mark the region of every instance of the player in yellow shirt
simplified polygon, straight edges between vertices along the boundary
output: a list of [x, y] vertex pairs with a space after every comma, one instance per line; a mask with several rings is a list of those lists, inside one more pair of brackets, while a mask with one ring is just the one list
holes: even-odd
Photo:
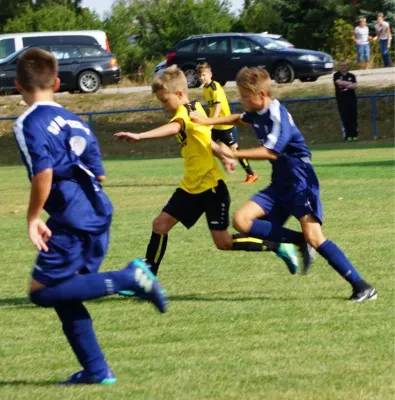
[[[208, 63], [202, 63], [197, 66], [197, 70], [199, 79], [204, 86], [204, 93], [205, 99], [208, 105], [210, 118], [222, 117], [231, 115], [229, 104], [225, 93], [221, 85], [217, 82], [212, 80], [213, 76], [211, 68]], [[212, 138], [214, 142], [221, 142], [225, 144], [233, 150], [238, 149], [238, 144], [234, 136], [234, 125], [216, 125], [212, 127]], [[243, 183], [253, 183], [258, 179], [258, 175], [254, 173], [247, 159], [239, 159], [240, 164], [247, 174], [246, 179]]]
[[232, 172], [236, 164], [223, 156], [220, 146], [211, 140], [211, 131], [209, 127], [193, 123], [188, 115], [194, 110], [204, 114], [204, 110], [199, 102], [189, 102], [187, 81], [183, 72], [176, 66], [172, 66], [156, 77], [152, 85], [152, 90], [165, 109], [173, 115], [169, 123], [158, 128], [140, 134], [125, 132], [120, 132], [115, 135], [118, 140], [124, 139], [130, 142], [135, 142], [140, 140], [175, 136], [180, 146], [181, 154], [184, 159], [184, 176], [179, 187], [174, 193], [159, 215], [153, 222], [151, 238], [147, 248], [146, 259], [151, 266], [152, 272], [156, 275], [166, 249], [169, 231], [180, 221], [189, 230], [198, 220], [205, 213], [207, 221], [214, 243], [219, 250], [272, 251], [285, 262], [291, 273], [296, 273], [298, 267], [296, 253], [293, 246], [253, 239], [243, 234], [230, 235], [227, 230], [229, 223], [229, 216], [230, 198], [223, 174], [216, 161], [214, 155], [220, 158], [226, 170]]

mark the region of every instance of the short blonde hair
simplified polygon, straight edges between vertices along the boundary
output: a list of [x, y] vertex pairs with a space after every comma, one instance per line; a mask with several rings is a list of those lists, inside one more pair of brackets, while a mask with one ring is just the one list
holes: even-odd
[[271, 96], [271, 79], [270, 75], [264, 68], [256, 67], [251, 68], [245, 67], [238, 72], [236, 78], [236, 82], [238, 87], [248, 90], [256, 94], [262, 91], [266, 91], [269, 97]]
[[206, 62], [202, 63], [201, 63], [197, 65], [196, 69], [198, 73], [199, 74], [200, 74], [202, 70], [207, 70], [211, 71], [212, 70], [210, 65]]
[[34, 92], [38, 90], [47, 90], [53, 88], [58, 74], [58, 64], [56, 58], [50, 53], [42, 49], [33, 47], [24, 52], [18, 59], [16, 69], [16, 78], [23, 89], [29, 92]]
[[152, 88], [152, 92], [155, 93], [160, 90], [164, 90], [170, 93], [175, 93], [179, 91], [187, 92], [188, 88], [188, 84], [185, 75], [182, 70], [175, 65], [174, 65], [167, 68], [161, 73], [156, 76], [153, 81], [151, 86]]

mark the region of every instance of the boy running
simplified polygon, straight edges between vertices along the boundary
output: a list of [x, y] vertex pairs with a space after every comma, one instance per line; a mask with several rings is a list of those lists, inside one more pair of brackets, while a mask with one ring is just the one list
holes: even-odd
[[[204, 94], [209, 110], [209, 116], [214, 118], [220, 116], [227, 116], [231, 114], [229, 104], [225, 92], [220, 84], [212, 79], [213, 74], [210, 66], [208, 63], [198, 64], [197, 69], [199, 79], [203, 85]], [[212, 127], [212, 140], [215, 142], [221, 142], [225, 144], [233, 150], [238, 149], [238, 144], [235, 139], [233, 134], [234, 126], [230, 125], [219, 124]], [[247, 184], [255, 182], [258, 178], [258, 174], [254, 173], [247, 159], [239, 159], [240, 164], [247, 174], [244, 183]]]
[[[31, 183], [30, 199], [27, 216], [29, 238], [39, 252], [32, 274], [30, 285], [30, 297], [33, 303], [42, 307], [53, 307], [59, 318], [68, 341], [83, 369], [70, 377], [62, 384], [111, 384], [117, 381], [107, 363], [94, 332], [91, 318], [83, 303], [84, 301], [114, 294], [122, 290], [133, 290], [138, 296], [151, 302], [163, 313], [166, 309], [166, 299], [163, 295], [159, 284], [142, 260], [136, 259], [122, 270], [102, 273], [97, 272], [106, 254], [109, 242], [109, 232], [113, 210], [110, 200], [102, 190], [99, 182], [105, 178], [98, 142], [86, 123], [53, 101], [53, 93], [59, 89], [60, 82], [57, 76], [57, 62], [52, 54], [37, 48], [30, 48], [18, 59], [16, 86], [30, 108], [16, 120], [14, 128], [15, 137]], [[46, 223], [39, 217], [44, 209], [50, 216]]]
[[184, 161], [185, 174], [179, 188], [174, 193], [157, 218], [153, 221], [152, 234], [147, 248], [146, 259], [151, 266], [151, 271], [156, 275], [166, 250], [169, 232], [179, 221], [188, 229], [195, 225], [202, 214], [206, 214], [207, 222], [215, 245], [219, 250], [273, 251], [286, 263], [291, 273], [297, 273], [297, 259], [294, 248], [287, 245], [270, 242], [261, 239], [251, 238], [243, 234], [232, 235], [228, 234], [230, 198], [223, 175], [212, 153], [219, 157], [228, 171], [234, 169], [235, 163], [223, 156], [219, 146], [211, 140], [211, 131], [208, 127], [195, 124], [190, 119], [190, 113], [196, 110], [201, 113], [205, 113], [200, 103], [189, 101], [187, 81], [183, 72], [176, 66], [172, 66], [156, 77], [152, 85], [153, 92], [166, 110], [173, 115], [169, 123], [153, 130], [139, 134], [135, 133], [121, 132], [114, 135], [119, 140], [124, 139], [130, 142], [135, 142], [140, 140], [175, 136], [179, 144]]
[[[350, 300], [360, 302], [369, 299], [376, 299], [378, 293], [373, 287], [363, 280], [355, 268], [336, 244], [325, 238], [322, 229], [322, 209], [319, 190], [319, 182], [311, 162], [311, 154], [307, 147], [304, 139], [286, 108], [277, 101], [271, 99], [271, 80], [268, 72], [260, 68], [243, 68], [238, 74], [236, 80], [241, 102], [247, 112], [226, 117], [212, 118], [205, 118], [197, 113], [191, 114], [192, 119], [199, 124], [211, 125], [216, 124], [235, 124], [244, 123], [251, 124], [259, 141], [261, 146], [245, 150], [227, 150], [228, 157], [267, 160], [272, 164], [272, 181], [270, 185], [255, 195], [236, 212], [233, 219], [233, 225], [237, 230], [250, 236], [277, 242], [288, 242], [303, 248], [307, 243], [319, 252], [341, 276], [352, 285], [353, 293]], [[291, 214], [301, 223], [302, 232], [298, 232], [282, 227]], [[309, 252], [305, 252], [304, 273], [308, 271], [313, 257], [310, 251], [310, 262], [308, 258]]]

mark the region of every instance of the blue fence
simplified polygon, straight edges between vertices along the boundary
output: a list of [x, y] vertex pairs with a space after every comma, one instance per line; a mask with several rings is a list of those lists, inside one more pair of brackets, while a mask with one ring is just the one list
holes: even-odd
[[[101, 115], [106, 115], [126, 113], [133, 113], [144, 112], [159, 111], [164, 109], [157, 107], [155, 108], [140, 108], [136, 109], [114, 110], [108, 111], [86, 112], [75, 113], [80, 116], [87, 116], [89, 125], [93, 131], [93, 124], [94, 116]], [[371, 103], [371, 116], [373, 136], [376, 139], [378, 134], [377, 127], [377, 116], [376, 99], [381, 98], [391, 97], [395, 97], [395, 92], [390, 94], [361, 95], [357, 99], [370, 99]], [[313, 98], [306, 98], [288, 99], [280, 100], [281, 103], [294, 103], [305, 102], [320, 101], [335, 100], [335, 97], [317, 97]], [[241, 104], [238, 102], [231, 102], [230, 104], [232, 112], [235, 112], [235, 107]], [[18, 117], [0, 117], [0, 121], [9, 120], [16, 120]]]

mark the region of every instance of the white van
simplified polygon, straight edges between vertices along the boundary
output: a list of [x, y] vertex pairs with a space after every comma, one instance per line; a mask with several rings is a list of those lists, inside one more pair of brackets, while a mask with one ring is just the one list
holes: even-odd
[[68, 31], [46, 32], [24, 33], [13, 33], [0, 35], [0, 61], [16, 51], [30, 45], [53, 45], [60, 44], [99, 45], [105, 50], [110, 51], [108, 40], [105, 32], [97, 30], [86, 30], [84, 31]]

